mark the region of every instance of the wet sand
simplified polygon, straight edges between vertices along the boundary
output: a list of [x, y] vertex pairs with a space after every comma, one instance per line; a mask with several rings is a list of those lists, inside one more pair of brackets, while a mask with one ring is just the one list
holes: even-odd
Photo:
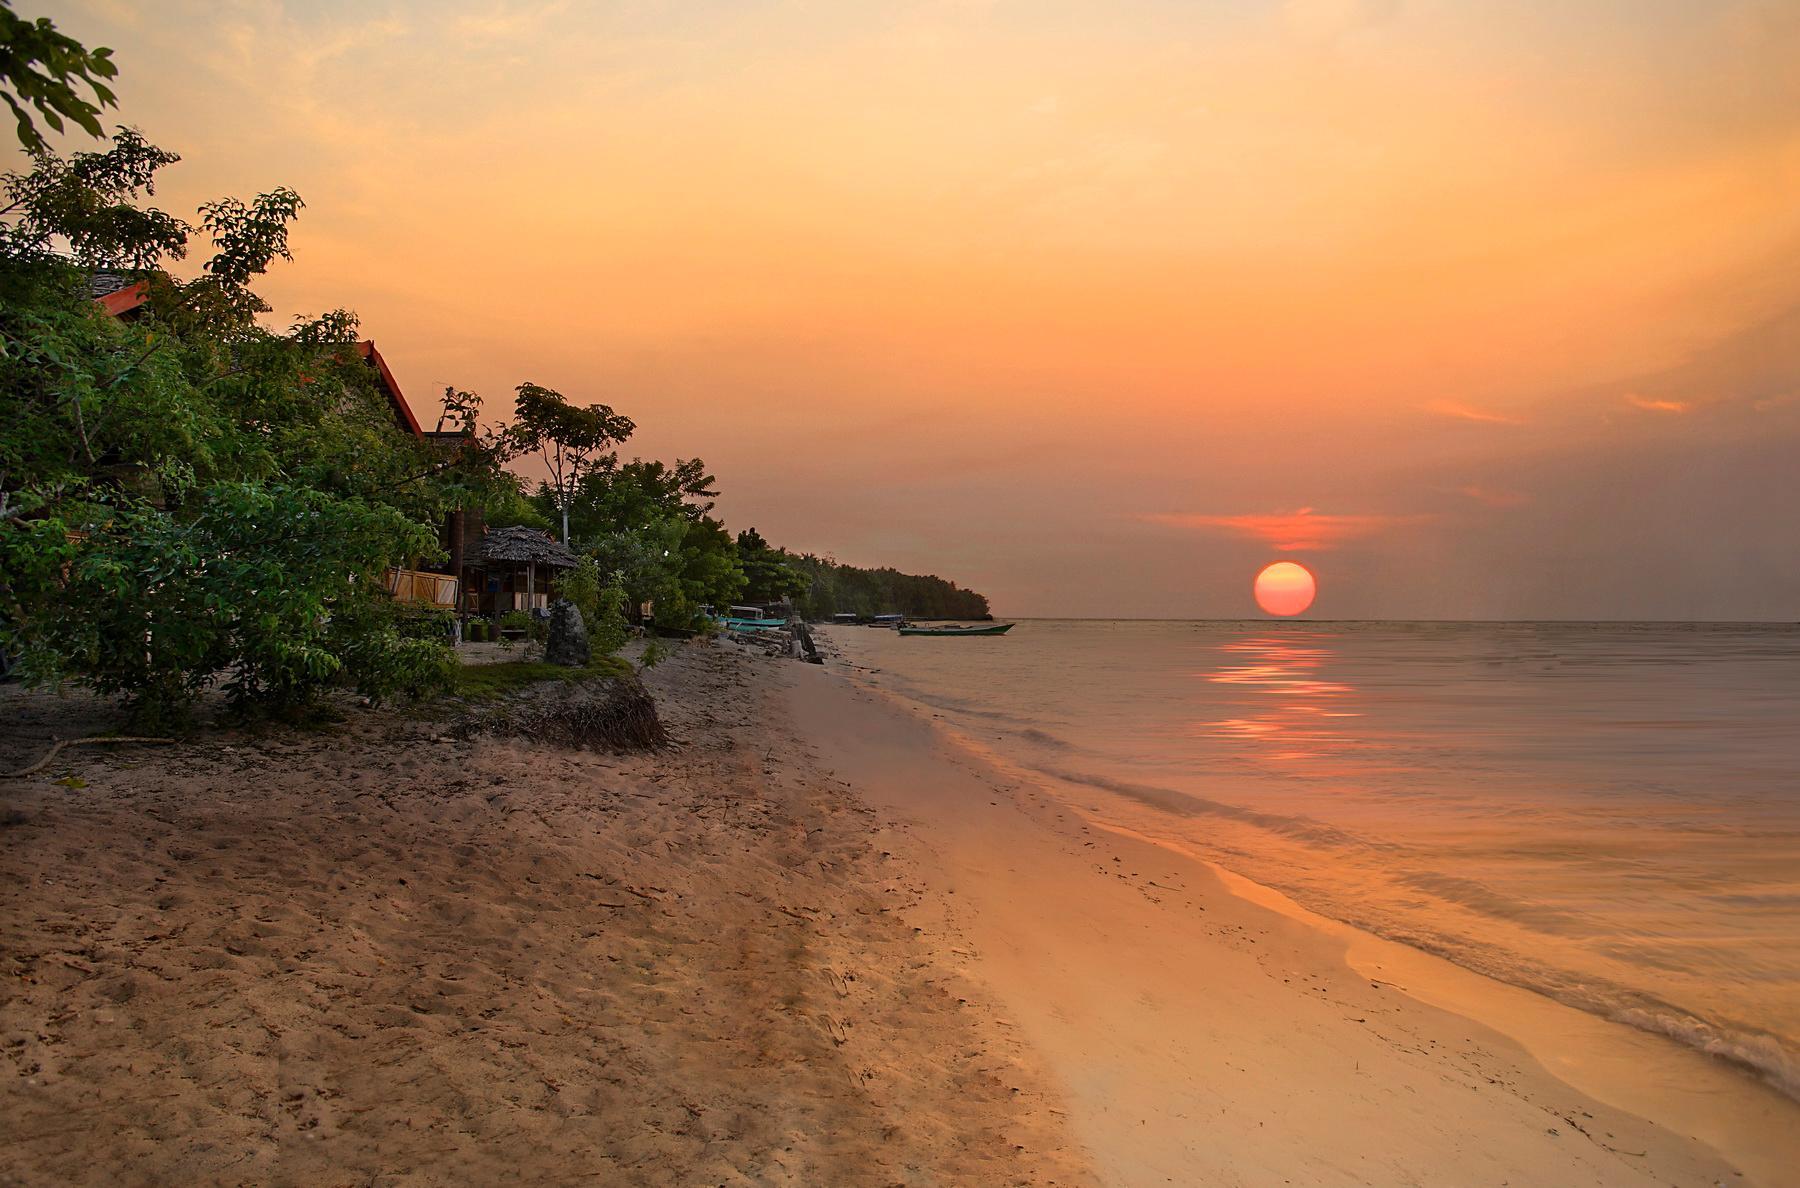
[[1800, 1106], [1737, 1069], [1674, 1044], [1465, 972], [1441, 960], [1312, 916], [1273, 894], [1165, 846], [1105, 830], [976, 747], [837, 673], [787, 673], [794, 717], [824, 763], [898, 827], [893, 844], [924, 873], [931, 927], [965, 939], [963, 970], [990, 990], [1063, 1082], [1076, 1131], [1104, 1182], [1122, 1184], [1785, 1184], [1800, 1161]]

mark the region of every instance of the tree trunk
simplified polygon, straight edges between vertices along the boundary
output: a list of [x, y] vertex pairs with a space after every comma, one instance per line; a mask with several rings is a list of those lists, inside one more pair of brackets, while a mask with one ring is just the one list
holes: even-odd
[[450, 562], [452, 575], [455, 580], [456, 602], [457, 642], [466, 638], [468, 622], [468, 599], [465, 587], [463, 538], [465, 530], [464, 510], [459, 507], [450, 514]]

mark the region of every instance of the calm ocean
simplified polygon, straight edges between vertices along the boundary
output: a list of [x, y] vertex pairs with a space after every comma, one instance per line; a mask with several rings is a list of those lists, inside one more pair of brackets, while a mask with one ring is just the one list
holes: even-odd
[[1740, 1061], [1800, 1097], [1800, 627], [1752, 625], [1037, 621], [1000, 638], [928, 639], [857, 627], [828, 632], [860, 679], [914, 704], [1026, 772], [1090, 817], [1188, 847], [1317, 911], [1587, 1009]]

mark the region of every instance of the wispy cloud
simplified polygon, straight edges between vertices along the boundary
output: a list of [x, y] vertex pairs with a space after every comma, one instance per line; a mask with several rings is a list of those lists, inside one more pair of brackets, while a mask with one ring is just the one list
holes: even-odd
[[1633, 407], [1646, 411], [1669, 414], [1682, 414], [1691, 411], [1693, 405], [1689, 402], [1646, 397], [1638, 394], [1630, 394], [1625, 397], [1625, 402]]
[[452, 20], [450, 28], [454, 37], [467, 44], [486, 44], [496, 40], [516, 40], [539, 34], [551, 20], [563, 16], [570, 7], [566, 0], [551, 0], [543, 3], [506, 3], [487, 5], [478, 11], [463, 13]]
[[1435, 415], [1479, 423], [1512, 426], [1518, 426], [1527, 423], [1521, 418], [1507, 414], [1478, 408], [1459, 402], [1447, 400], [1434, 400], [1423, 406], [1424, 410]]
[[1457, 489], [1457, 493], [1492, 508], [1510, 508], [1522, 506], [1531, 502], [1531, 496], [1523, 492], [1477, 485], [1467, 485]]
[[1282, 22], [1290, 32], [1310, 40], [1328, 40], [1385, 23], [1398, 13], [1400, 6], [1397, 0], [1287, 0], [1281, 7]]
[[1186, 513], [1157, 513], [1141, 517], [1150, 522], [1215, 531], [1260, 541], [1282, 551], [1320, 551], [1332, 549], [1345, 541], [1369, 537], [1400, 527], [1428, 522], [1436, 517], [1427, 515], [1323, 514], [1308, 506], [1290, 512], [1221, 515]]

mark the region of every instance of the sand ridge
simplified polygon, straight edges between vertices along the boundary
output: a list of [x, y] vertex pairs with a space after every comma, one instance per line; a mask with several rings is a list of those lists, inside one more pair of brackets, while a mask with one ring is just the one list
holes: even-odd
[[[1, 1180], [10, 1183], [183, 1183], [1078, 1184], [1091, 1182], [1051, 1080], [942, 948], [955, 938], [922, 935], [899, 911], [923, 892], [889, 853], [867, 808], [809, 764], [769, 695], [768, 662], [700, 644], [681, 649], [648, 677], [679, 747], [663, 755], [622, 757], [503, 742], [452, 743], [431, 716], [367, 712], [329, 733], [214, 733], [170, 751], [79, 755], [34, 779], [0, 785], [6, 817], [0, 899]], [[36, 757], [27, 729], [1, 759]], [[57, 715], [33, 722], [16, 700], [7, 713], [39, 731]], [[86, 786], [52, 783], [67, 769]]]

